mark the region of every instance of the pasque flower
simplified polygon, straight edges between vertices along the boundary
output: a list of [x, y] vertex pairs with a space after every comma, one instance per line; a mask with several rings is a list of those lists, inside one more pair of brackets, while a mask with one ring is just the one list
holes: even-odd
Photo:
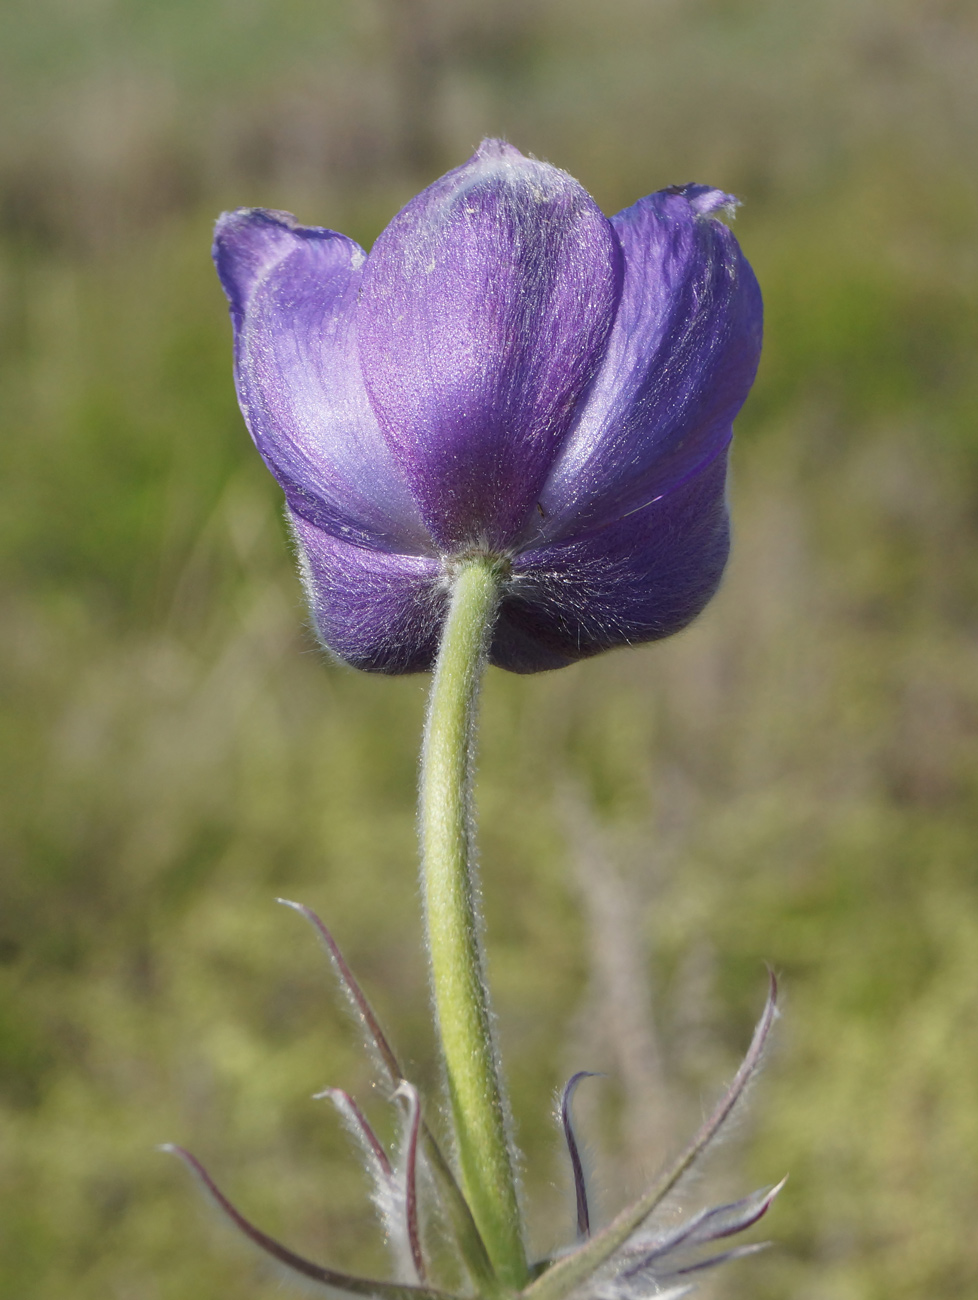
[[232, 308], [238, 397], [254, 441], [285, 492], [312, 614], [325, 646], [356, 667], [396, 674], [434, 667], [421, 758], [419, 814], [426, 944], [445, 1099], [438, 1136], [375, 1014], [328, 929], [308, 908], [292, 904], [318, 931], [392, 1100], [403, 1104], [402, 1142], [389, 1152], [351, 1095], [326, 1089], [363, 1152], [396, 1266], [392, 1282], [338, 1273], [271, 1237], [237, 1210], [194, 1156], [174, 1146], [238, 1230], [293, 1274], [351, 1300], [681, 1300], [697, 1273], [759, 1248], [755, 1245], [717, 1247], [763, 1217], [781, 1185], [700, 1212], [681, 1223], [666, 1220], [669, 1198], [726, 1124], [758, 1069], [775, 1013], [775, 980], [747, 1056], [719, 1103], [689, 1144], [644, 1193], [594, 1232], [571, 1112], [580, 1071], [567, 1084], [559, 1108], [575, 1186], [576, 1244], [535, 1262], [528, 1257], [513, 1141], [482, 951], [472, 794], [478, 697], [486, 659], [519, 673], [559, 667], [613, 646], [657, 639], [682, 628], [701, 610], [720, 580], [729, 547], [724, 478], [731, 427], [755, 374], [760, 344], [761, 300], [752, 272], [719, 214], [736, 200], [698, 184], [661, 190], [608, 220], [574, 179], [497, 141], [485, 141], [474, 157], [414, 199], [381, 235], [370, 255], [335, 231], [299, 226], [289, 214], [248, 208], [222, 216], [214, 256]]
[[680, 630], [700, 611], [718, 586], [729, 548], [724, 472], [732, 422], [753, 380], [760, 348], [761, 304], [756, 281], [730, 230], [716, 217], [736, 200], [699, 184], [662, 189], [608, 220], [570, 175], [489, 139], [468, 162], [435, 182], [397, 214], [368, 255], [349, 238], [327, 229], [299, 226], [288, 213], [241, 208], [218, 221], [214, 259], [231, 304], [239, 400], [253, 438], [286, 495], [309, 602], [320, 638], [331, 651], [358, 668], [397, 674], [432, 665], [454, 564], [477, 553], [498, 556], [505, 580], [490, 650], [490, 662], [519, 673], [555, 668], [614, 646], [654, 640]]

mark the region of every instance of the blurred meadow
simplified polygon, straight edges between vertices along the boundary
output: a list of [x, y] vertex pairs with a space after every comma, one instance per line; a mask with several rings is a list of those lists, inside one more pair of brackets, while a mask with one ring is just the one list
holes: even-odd
[[766, 293], [768, 341], [758, 385], [739, 423], [732, 489], [735, 551], [723, 592], [694, 627], [673, 641], [525, 680], [491, 672], [485, 693], [479, 796], [490, 965], [537, 1251], [570, 1238], [568, 1177], [552, 1117], [554, 1090], [574, 1068], [606, 1070], [578, 1096], [605, 1216], [678, 1144], [734, 1069], [764, 997], [766, 960], [782, 975], [786, 1010], [769, 1064], [733, 1139], [681, 1202], [688, 1207], [792, 1175], [763, 1229], [776, 1248], [719, 1276], [710, 1294], [740, 1300], [951, 1300], [978, 1295], [978, 179], [978, 9], [963, 0], [39, 0], [0, 6], [0, 451], [3, 705], [0, 955], [0, 1298], [11, 1300], [249, 1300], [294, 1292], [210, 1216], [183, 1170], [153, 1144], [182, 1141], [261, 1225], [335, 1267], [384, 1267], [358, 1167], [333, 1112], [309, 1096], [329, 1083], [350, 1088], [390, 1127], [314, 936], [274, 896], [306, 901], [329, 922], [421, 1082], [437, 1093], [420, 944], [413, 798], [426, 679], [369, 679], [327, 663], [310, 638], [274, 485], [252, 448], [233, 400], [227, 310], [208, 259], [212, 218], [225, 207], [271, 205], [371, 242], [399, 205], [492, 133], [570, 170], [609, 213], [666, 184], [705, 181], [745, 198], [735, 228]]

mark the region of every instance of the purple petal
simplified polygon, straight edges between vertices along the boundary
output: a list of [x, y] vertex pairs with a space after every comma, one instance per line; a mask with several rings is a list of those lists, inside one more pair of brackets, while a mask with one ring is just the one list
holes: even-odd
[[289, 214], [247, 208], [223, 215], [216, 226], [214, 260], [230, 302], [235, 334], [235, 374], [241, 408], [258, 449], [285, 492], [291, 508], [319, 528], [358, 544], [415, 553], [430, 547], [409, 491], [377, 424], [361, 378], [355, 338], [356, 302], [365, 254], [354, 242], [332, 231], [298, 226]]
[[573, 536], [643, 507], [713, 459], [729, 443], [732, 422], [750, 389], [760, 355], [762, 307], [757, 283], [729, 228], [705, 214], [733, 203], [731, 196], [698, 185], [654, 193], [612, 219], [624, 252], [624, 281], [621, 300], [602, 366], [541, 494], [535, 531], [545, 541]]
[[456, 550], [477, 544], [504, 550], [527, 519], [570, 424], [575, 406], [601, 360], [620, 289], [620, 253], [610, 225], [583, 188], [563, 171], [528, 158], [500, 141], [486, 141], [471, 160], [435, 183], [406, 206], [379, 238], [365, 268], [358, 329], [364, 378], [381, 425], [411, 485], [427, 527], [441, 548]]
[[726, 452], [671, 492], [643, 509], [597, 531], [516, 556], [511, 585], [503, 598], [491, 650], [492, 663], [512, 671], [524, 673], [559, 667], [614, 647], [653, 641], [679, 631], [703, 609], [720, 581], [729, 549], [729, 531], [724, 491]]
[[362, 670], [398, 674], [426, 670], [434, 661], [447, 596], [438, 562], [428, 557], [387, 553], [358, 546], [332, 536], [293, 512], [291, 520], [298, 547], [302, 578], [316, 630], [325, 647], [347, 663]]
[[722, 211], [733, 217], [740, 202], [736, 197], [714, 188], [698, 184], [690, 184], [685, 186], [669, 187], [668, 192], [681, 194], [697, 214], [706, 215]]

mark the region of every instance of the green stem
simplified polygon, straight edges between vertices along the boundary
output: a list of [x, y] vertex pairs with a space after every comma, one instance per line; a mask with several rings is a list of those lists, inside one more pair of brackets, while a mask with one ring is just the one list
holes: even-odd
[[498, 605], [501, 563], [486, 556], [460, 562], [454, 578], [451, 600], [432, 683], [422, 757], [421, 791], [422, 873], [433, 992], [453, 1118], [462, 1186], [500, 1283], [520, 1289], [529, 1277], [523, 1241], [502, 1086], [492, 1038], [492, 1019], [483, 967], [475, 880], [474, 833], [471, 809], [475, 722], [488, 638]]

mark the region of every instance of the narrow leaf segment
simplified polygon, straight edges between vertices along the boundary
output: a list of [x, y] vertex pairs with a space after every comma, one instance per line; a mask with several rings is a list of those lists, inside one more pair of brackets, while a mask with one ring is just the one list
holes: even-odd
[[586, 1240], [590, 1235], [590, 1220], [585, 1175], [571, 1116], [571, 1103], [578, 1084], [585, 1078], [598, 1076], [592, 1072], [579, 1071], [570, 1078], [563, 1091], [560, 1106], [560, 1119], [571, 1163], [575, 1189], [577, 1230], [578, 1240]]
[[447, 1293], [424, 1287], [405, 1285], [349, 1275], [319, 1265], [294, 1252], [250, 1222], [222, 1193], [201, 1163], [185, 1149], [168, 1143], [160, 1148], [164, 1152], [178, 1156], [194, 1174], [216, 1206], [246, 1238], [266, 1254], [291, 1271], [324, 1287], [354, 1296], [368, 1296], [378, 1300], [451, 1300]]
[[680, 1156], [655, 1182], [649, 1190], [618, 1214], [610, 1224], [573, 1253], [559, 1260], [526, 1289], [527, 1300], [563, 1300], [617, 1255], [708, 1147], [742, 1098], [759, 1067], [770, 1031], [776, 1017], [777, 983], [771, 972], [768, 999], [744, 1061], [715, 1109]]

